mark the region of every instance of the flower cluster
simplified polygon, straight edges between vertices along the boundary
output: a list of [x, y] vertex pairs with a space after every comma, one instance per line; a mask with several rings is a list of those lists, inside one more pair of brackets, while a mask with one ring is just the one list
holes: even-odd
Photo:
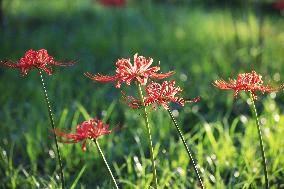
[[[200, 98], [188, 99], [184, 98], [180, 95], [183, 91], [182, 87], [177, 86], [175, 80], [167, 81], [163, 81], [159, 83], [152, 81], [148, 84], [149, 80], [154, 79], [165, 79], [175, 74], [172, 70], [166, 73], [160, 73], [160, 63], [156, 66], [152, 66], [153, 62], [152, 58], [146, 58], [135, 53], [133, 62], [129, 59], [122, 58], [117, 60], [116, 65], [115, 75], [111, 76], [98, 74], [94, 75], [88, 72], [84, 75], [97, 82], [116, 82], [116, 88], [121, 88], [122, 82], [129, 86], [134, 82], [137, 83], [140, 99], [127, 95], [123, 93], [125, 100], [129, 106], [135, 109], [140, 107], [151, 106], [156, 110], [159, 105], [168, 111], [180, 137], [191, 160], [200, 183], [201, 187], [204, 188], [202, 181], [197, 169], [193, 158], [180, 129], [174, 117], [169, 108], [169, 103], [173, 102], [179, 105], [183, 106], [187, 103], [199, 102]], [[75, 133], [66, 132], [60, 129], [55, 129], [54, 123], [52, 117], [52, 113], [42, 77], [42, 82], [51, 121], [52, 129], [56, 143], [59, 160], [59, 164], [61, 164], [59, 149], [58, 150], [56, 135], [62, 139], [58, 140], [63, 143], [75, 143], [82, 142], [82, 150], [86, 152], [86, 141], [89, 139], [95, 141], [100, 153], [104, 160], [116, 187], [118, 187], [109, 167], [99, 146], [97, 139], [98, 137], [109, 134], [119, 129], [120, 126], [109, 130], [109, 125], [104, 123], [99, 118], [93, 118], [77, 125]], [[256, 92], [260, 90], [263, 94], [279, 90], [282, 86], [274, 88], [263, 83], [262, 76], [254, 71], [250, 73], [246, 73], [238, 74], [237, 79], [230, 79], [228, 83], [222, 79], [214, 81], [213, 85], [219, 89], [230, 90], [235, 90], [234, 97], [236, 97], [240, 91], [247, 91], [251, 93], [252, 107], [256, 120], [263, 159], [263, 165], [266, 178], [266, 183], [268, 187], [268, 175], [266, 169], [266, 163], [261, 133], [254, 102], [257, 97]], [[18, 62], [14, 63], [10, 61], [1, 61], [0, 64], [10, 68], [16, 68], [20, 69], [22, 76], [27, 75], [29, 70], [36, 68], [47, 73], [48, 75], [52, 75], [52, 65], [61, 66], [65, 66], [73, 64], [73, 62], [67, 63], [56, 62], [53, 57], [48, 54], [47, 50], [42, 49], [37, 51], [32, 50], [28, 50], [22, 58]], [[155, 161], [152, 144], [151, 132], [147, 115], [147, 109], [143, 108], [146, 126], [148, 131], [149, 145], [153, 170], [153, 179], [157, 189], [157, 182], [155, 166]], [[124, 0], [101, 0], [100, 2], [117, 6], [124, 4]], [[146, 96], [144, 98], [141, 86], [145, 87]], [[61, 169], [63, 179], [62, 167]]]
[[[168, 105], [170, 102], [174, 102], [184, 107], [185, 103], [189, 103], [198, 102], [200, 99], [200, 97], [197, 97], [191, 100], [182, 98], [183, 97], [178, 97], [177, 95], [183, 91], [181, 87], [177, 86], [175, 86], [175, 81], [173, 80], [171, 81], [165, 81], [161, 84], [154, 82], [153, 82], [146, 87], [146, 92], [148, 96], [144, 97], [144, 102], [145, 106], [148, 106], [153, 105], [153, 108], [156, 109], [157, 105], [161, 105], [167, 110], [169, 109]], [[142, 106], [142, 102], [139, 100], [131, 96], [125, 96], [126, 101], [127, 101], [129, 106], [133, 108], [138, 108]]]
[[78, 125], [77, 125], [75, 134], [72, 134], [66, 133], [58, 129], [53, 130], [53, 131], [56, 135], [66, 139], [60, 140], [60, 142], [65, 143], [75, 143], [83, 141], [82, 148], [83, 151], [87, 150], [86, 149], [86, 140], [89, 139], [94, 140], [98, 138], [99, 136], [106, 135], [112, 133], [115, 129], [116, 131], [117, 127], [111, 130], [109, 130], [109, 125], [107, 124], [105, 124], [100, 120], [96, 118], [92, 118], [91, 120], [85, 121]]
[[3, 65], [7, 67], [20, 69], [21, 70], [21, 74], [22, 76], [26, 76], [28, 71], [32, 69], [34, 67], [46, 72], [48, 75], [52, 75], [52, 70], [51, 65], [62, 66], [72, 65], [73, 63], [74, 62], [67, 63], [63, 63], [55, 61], [54, 62], [54, 57], [50, 56], [47, 51], [48, 50], [42, 49], [41, 49], [37, 51], [30, 49], [25, 53], [24, 57], [20, 58], [19, 62], [13, 63], [15, 62], [7, 61], [1, 61], [1, 65]]
[[103, 82], [117, 81], [116, 88], [120, 88], [121, 87], [121, 83], [125, 83], [129, 86], [133, 80], [137, 81], [138, 82], [142, 85], [146, 85], [147, 82], [149, 78], [158, 79], [163, 79], [168, 77], [174, 74], [174, 72], [172, 71], [165, 73], [156, 73], [160, 70], [160, 66], [149, 67], [153, 64], [153, 59], [151, 58], [146, 59], [146, 58], [142, 56], [138, 56], [138, 54], [134, 54], [134, 60], [133, 65], [130, 60], [131, 59], [123, 59], [125, 58], [119, 59], [116, 63], [116, 75], [112, 76], [106, 76], [98, 74], [99, 75], [93, 75], [87, 72], [85, 75], [94, 81]]
[[[168, 111], [168, 103], [172, 101], [183, 106], [188, 102], [196, 102], [200, 100], [199, 97], [192, 100], [185, 99], [177, 96], [182, 90], [179, 86], [175, 86], [175, 81], [165, 81], [161, 84], [152, 81], [147, 87], [146, 85], [149, 79], [163, 79], [169, 77], [175, 73], [172, 71], [165, 73], [156, 73], [160, 70], [160, 66], [151, 66], [153, 62], [153, 58], [146, 58], [135, 53], [133, 65], [130, 60], [125, 58], [119, 59], [116, 63], [116, 75], [112, 76], [108, 76], [97, 74], [98, 75], [93, 75], [89, 73], [85, 73], [86, 76], [91, 79], [98, 82], [106, 82], [117, 81], [116, 88], [121, 88], [121, 83], [125, 83], [127, 85], [131, 85], [131, 82], [134, 81], [141, 85], [146, 87], [146, 92], [148, 96], [144, 98], [144, 102], [145, 106], [153, 105], [155, 110], [158, 105], [162, 105]], [[133, 108], [138, 108], [142, 106], [142, 102], [131, 96], [128, 96], [123, 93], [127, 103]]]
[[250, 72], [252, 73], [246, 73], [238, 74], [237, 80], [233, 79], [230, 79], [230, 82], [228, 83], [222, 79], [221, 80], [217, 80], [212, 84], [216, 87], [220, 89], [222, 89], [231, 90], [229, 89], [235, 90], [234, 97], [235, 97], [238, 95], [239, 91], [250, 91], [252, 94], [254, 99], [257, 99], [256, 91], [260, 91], [263, 93], [267, 92], [267, 93], [275, 91], [276, 91], [283, 86], [277, 88], [273, 88], [267, 85], [264, 85], [263, 83], [262, 76], [258, 74], [254, 71]]

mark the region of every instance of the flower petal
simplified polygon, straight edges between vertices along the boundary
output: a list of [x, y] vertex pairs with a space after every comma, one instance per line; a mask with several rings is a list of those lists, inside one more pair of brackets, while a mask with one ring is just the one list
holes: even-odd
[[92, 75], [91, 73], [87, 72], [83, 74], [90, 79], [100, 82], [106, 82], [115, 81], [117, 78], [117, 76], [106, 76], [98, 74], [99, 75]]
[[173, 71], [169, 71], [171, 72], [163, 73], [154, 73], [149, 76], [149, 77], [157, 79], [163, 79], [171, 76], [175, 74], [175, 72]]

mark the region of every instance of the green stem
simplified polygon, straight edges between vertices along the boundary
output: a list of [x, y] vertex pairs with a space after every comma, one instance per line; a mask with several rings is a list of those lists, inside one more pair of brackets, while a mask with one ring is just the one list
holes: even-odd
[[116, 189], [120, 189], [119, 188], [115, 179], [109, 166], [101, 149], [97, 140], [95, 139], [94, 141], [96, 145], [96, 147], [97, 147], [100, 154], [108, 170], [114, 184], [116, 188]]
[[149, 146], [151, 158], [152, 164], [153, 180], [154, 188], [157, 189], [158, 185], [157, 182], [158, 184], [157, 178], [156, 167], [154, 158], [153, 145], [151, 133], [148, 117], [147, 111], [146, 108], [144, 101], [143, 93], [142, 92], [141, 86], [138, 82], [137, 87], [138, 85], [138, 91], [142, 104], [144, 113], [144, 117], [147, 130], [147, 134], [149, 142]]
[[[41, 70], [39, 70], [40, 75], [41, 79], [42, 86], [45, 97], [45, 100], [47, 105], [48, 111], [50, 122], [53, 131], [54, 129], [55, 131], [55, 125], [52, 112], [51, 107], [48, 96], [47, 91], [45, 85], [44, 78], [43, 78]], [[60, 168], [60, 176], [62, 187], [62, 189], [65, 189], [65, 184], [63, 170], [62, 162], [60, 152], [59, 150], [57, 137], [55, 133], [53, 133], [55, 143], [56, 147], [57, 154], [59, 166]]]
[[195, 161], [191, 152], [188, 146], [187, 145], [187, 144], [179, 127], [170, 109], [168, 109], [168, 112], [178, 132], [179, 136], [182, 141], [184, 146], [191, 161], [193, 165], [194, 169], [195, 172], [199, 182], [201, 188], [203, 189], [205, 188], [201, 178], [197, 167]]
[[252, 105], [251, 107], [252, 113], [255, 119], [258, 131], [259, 140], [261, 149], [262, 159], [262, 165], [264, 170], [265, 176], [265, 181], [266, 189], [269, 189], [268, 173], [267, 170], [267, 161], [265, 155], [264, 147], [263, 142], [261, 130], [258, 118], [257, 112], [254, 101], [253, 96], [251, 90], [250, 92], [250, 97]]

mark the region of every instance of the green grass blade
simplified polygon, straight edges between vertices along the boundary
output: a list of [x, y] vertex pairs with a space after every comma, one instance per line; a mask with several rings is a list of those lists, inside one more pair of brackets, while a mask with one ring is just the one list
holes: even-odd
[[87, 164], [85, 164], [80, 171], [78, 175], [70, 188], [71, 189], [75, 189], [75, 188], [77, 185], [79, 180], [85, 171], [85, 170], [87, 166]]

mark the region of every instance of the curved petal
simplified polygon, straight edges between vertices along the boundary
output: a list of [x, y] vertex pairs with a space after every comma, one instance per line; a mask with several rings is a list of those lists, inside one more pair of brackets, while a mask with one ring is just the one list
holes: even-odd
[[1, 65], [11, 68], [21, 68], [24, 66], [22, 65], [21, 64], [17, 62], [7, 61], [0, 61], [0, 65]]
[[159, 79], [163, 79], [171, 76], [175, 74], [175, 72], [174, 71], [171, 71], [166, 73], [161, 73], [157, 74], [159, 73], [154, 73], [149, 76], [151, 78]]
[[127, 96], [124, 92], [122, 92], [122, 96], [123, 100], [127, 103], [128, 106], [134, 109], [142, 107], [142, 103], [138, 100], [135, 98], [131, 96]]
[[62, 62], [61, 62], [53, 61], [50, 63], [57, 66], [71, 66], [77, 63], [77, 61]]
[[92, 80], [94, 80], [100, 82], [108, 82], [115, 81], [117, 78], [117, 76], [106, 76], [98, 74], [99, 75], [94, 75], [88, 72], [87, 72], [83, 74], [85, 75], [85, 76]]
[[220, 89], [233, 89], [236, 87], [226, 82], [222, 79], [220, 80], [215, 80], [213, 84], [214, 86]]
[[69, 134], [57, 129], [51, 131], [53, 132], [53, 133], [58, 136], [63, 138], [70, 139], [77, 139], [78, 138], [76, 134]]

